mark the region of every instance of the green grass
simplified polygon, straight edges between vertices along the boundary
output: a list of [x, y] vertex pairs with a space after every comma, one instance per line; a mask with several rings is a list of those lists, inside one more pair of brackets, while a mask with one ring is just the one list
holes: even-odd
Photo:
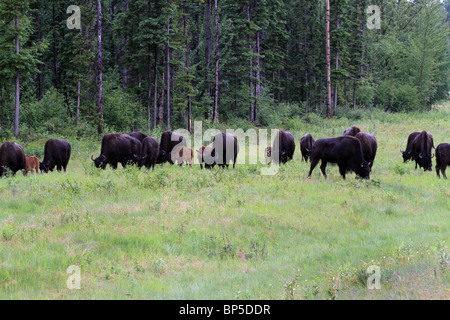
[[[367, 120], [352, 121], [344, 118], [330, 121], [290, 122], [289, 129], [298, 140], [306, 133], [312, 133], [315, 139], [340, 135], [348, 126], [355, 125], [376, 135], [379, 147], [370, 181], [355, 179], [352, 173], [343, 181], [336, 167], [328, 166], [329, 179], [325, 180], [317, 167], [311, 178], [307, 178], [309, 164], [302, 163], [298, 147], [293, 161], [285, 166], [274, 176], [259, 175], [262, 165], [240, 165], [234, 170], [201, 170], [197, 164], [192, 167], [159, 166], [153, 171], [132, 168], [102, 171], [94, 168], [89, 155], [99, 153], [100, 141], [71, 141], [74, 152], [67, 172], [0, 179], [0, 299], [429, 299], [450, 299], [450, 269], [448, 262], [450, 234], [450, 181], [437, 178], [435, 172], [416, 170], [411, 162], [403, 165], [400, 150], [404, 150], [408, 133], [425, 129], [434, 136], [435, 145], [449, 140], [450, 117], [448, 104], [424, 114], [387, 114], [375, 111]], [[381, 269], [381, 290], [368, 290], [366, 268], [377, 264]], [[81, 267], [81, 290], [69, 290], [66, 285], [70, 264]], [[27, 154], [39, 147], [37, 142], [23, 144]]]

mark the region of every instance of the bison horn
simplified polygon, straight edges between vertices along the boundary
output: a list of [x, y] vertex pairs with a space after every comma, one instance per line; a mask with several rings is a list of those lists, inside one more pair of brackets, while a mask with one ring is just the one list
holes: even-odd
[[431, 158], [434, 158], [435, 154], [432, 154]]
[[421, 152], [419, 155], [419, 158], [423, 158], [423, 154]]
[[95, 161], [93, 157], [93, 155], [91, 155], [91, 160], [94, 161]]

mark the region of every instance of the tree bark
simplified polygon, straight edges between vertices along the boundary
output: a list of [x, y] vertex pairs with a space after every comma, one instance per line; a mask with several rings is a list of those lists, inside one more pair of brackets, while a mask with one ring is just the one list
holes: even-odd
[[218, 0], [214, 0], [215, 18], [215, 43], [216, 47], [215, 70], [215, 84], [214, 101], [213, 118], [213, 122], [217, 122], [218, 120], [218, 109], [219, 87], [219, 67], [220, 59], [219, 36], [219, 25], [218, 4]]
[[[152, 94], [151, 90], [152, 86], [151, 77], [151, 69], [152, 69], [150, 52], [151, 50], [151, 46], [149, 43], [148, 48], [148, 66], [147, 64], [148, 72], [148, 85], [147, 106], [147, 131], [150, 131], [151, 129], [152, 122], [151, 113], [152, 104], [151, 103]], [[148, 17], [150, 20], [151, 16], [151, 0], [149, 0], [148, 3]], [[128, 3], [127, 6], [128, 8]]]
[[[166, 69], [167, 83], [167, 112], [167, 128], [170, 128], [170, 114], [171, 110], [170, 91], [171, 93], [170, 86], [170, 82], [171, 78], [170, 73], [170, 19], [169, 17], [167, 24], [167, 39], [166, 60], [166, 65], [167, 71]], [[169, 6], [169, 1], [167, 1], [167, 6]]]
[[[338, 95], [338, 83], [337, 79], [335, 79], [334, 98], [334, 111], [336, 112], [337, 107]], [[336, 70], [340, 69], [339, 68], [339, 52], [338, 48], [336, 48], [335, 67]], [[340, 26], [339, 25], [339, 15], [337, 15], [336, 20], [336, 30], [339, 30]]]
[[331, 80], [330, 59], [330, 1], [326, 0], [326, 74], [327, 96], [327, 116], [330, 120], [332, 118], [331, 105]]
[[[253, 124], [254, 120], [254, 94], [253, 73], [253, 57], [254, 56], [250, 55], [249, 62], [249, 69], [250, 69], [249, 73], [249, 77], [250, 97], [250, 120]], [[252, 40], [250, 35], [249, 34], [248, 40], [250, 53], [253, 53], [253, 48], [251, 40]], [[247, 5], [247, 20], [250, 24], [250, 1]]]
[[102, 48], [102, 8], [101, 0], [97, 0], [97, 58], [98, 80], [98, 95], [97, 99], [98, 117], [98, 133], [99, 135], [103, 133], [103, 85], [102, 81], [103, 73]]
[[[206, 3], [206, 41], [205, 45], [206, 71], [206, 89], [208, 96], [208, 98], [211, 98], [212, 94], [211, 85], [210, 73], [211, 67], [211, 55], [212, 39], [211, 24], [212, 4], [211, 0], [207, 0]], [[209, 119], [209, 108], [206, 114], [206, 119]], [[210, 109], [212, 107], [211, 103], [210, 105]]]
[[[19, 122], [20, 100], [20, 73], [18, 69], [16, 69], [15, 80], [15, 106], [14, 127], [14, 134], [17, 139], [19, 132]], [[20, 50], [19, 35], [17, 30], [19, 27], [19, 21], [18, 16], [15, 16], [15, 28], [17, 32], [16, 38], [15, 39], [16, 51], [16, 55], [19, 55]]]

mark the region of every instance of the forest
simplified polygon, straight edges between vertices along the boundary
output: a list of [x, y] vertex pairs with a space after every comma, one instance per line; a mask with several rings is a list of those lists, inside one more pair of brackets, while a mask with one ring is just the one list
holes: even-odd
[[360, 118], [375, 108], [388, 112], [420, 112], [430, 110], [432, 105], [445, 99], [449, 91], [449, 1], [423, 0], [325, 0], [97, 0], [51, 0], [0, 0], [0, 139], [56, 134], [67, 136], [100, 135], [106, 132], [119, 131], [185, 128], [192, 131], [193, 121], [200, 120], [215, 126], [219, 123], [237, 127], [281, 125], [290, 119], [299, 120], [314, 116], [324, 119], [334, 117]]

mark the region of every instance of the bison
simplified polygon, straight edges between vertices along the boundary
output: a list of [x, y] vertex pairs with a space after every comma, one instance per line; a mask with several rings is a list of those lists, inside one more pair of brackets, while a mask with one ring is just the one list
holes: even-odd
[[416, 137], [412, 143], [412, 158], [416, 163], [415, 168], [416, 170], [418, 165], [426, 171], [432, 171], [432, 158], [435, 156], [431, 154], [432, 147], [434, 147], [433, 140], [432, 136], [425, 131], [423, 131], [418, 135]]
[[142, 132], [138, 131], [134, 131], [129, 134], [129, 135], [137, 139], [142, 143], [144, 139], [148, 137], [148, 135]]
[[0, 177], [4, 175], [7, 169], [11, 170], [14, 176], [18, 170], [24, 170], [25, 175], [26, 165], [25, 154], [23, 148], [18, 144], [14, 142], [8, 141], [3, 143], [0, 147]]
[[91, 158], [97, 168], [105, 169], [108, 164], [114, 169], [117, 169], [118, 163], [121, 163], [125, 169], [127, 164], [137, 162], [137, 155], [140, 155], [142, 146], [141, 142], [137, 139], [127, 134], [110, 133], [103, 136], [100, 156], [94, 159], [92, 155]]
[[272, 147], [270, 146], [265, 148], [265, 162], [266, 164], [270, 164], [272, 160]]
[[177, 160], [179, 165], [182, 166], [185, 162], [191, 167], [192, 167], [193, 157], [193, 151], [191, 148], [187, 147], [182, 147], [177, 149], [179, 150], [176, 152], [174, 160]]
[[205, 168], [207, 169], [211, 169], [214, 161], [211, 156], [212, 151], [212, 147], [207, 146], [203, 146], [197, 150], [197, 158], [200, 165], [200, 168], [203, 169], [203, 163], [205, 163]]
[[295, 139], [291, 133], [283, 130], [279, 130], [275, 137], [272, 148], [272, 161], [277, 164], [280, 163], [284, 164], [293, 159], [295, 148]]
[[372, 134], [364, 132], [360, 132], [356, 134], [355, 138], [359, 139], [361, 143], [364, 159], [368, 162], [370, 169], [372, 169], [373, 163], [376, 155], [377, 149], [377, 142], [376, 138]]
[[46, 173], [49, 171], [53, 171], [56, 165], [58, 172], [62, 169], [66, 172], [67, 167], [71, 154], [71, 145], [65, 140], [50, 139], [45, 143], [44, 150], [44, 160], [40, 164], [40, 168], [41, 172]]
[[361, 131], [358, 127], [354, 126], [351, 127], [346, 129], [343, 134], [345, 137], [345, 135], [354, 136], [352, 137], [356, 136], [357, 133], [361, 132]]
[[26, 170], [25, 175], [28, 175], [29, 172], [34, 169], [36, 173], [39, 173], [39, 167], [40, 163], [38, 158], [34, 156], [27, 156], [29, 155], [25, 156], [26, 164]]
[[450, 164], [450, 144], [448, 143], [442, 143], [437, 146], [435, 151], [436, 155], [436, 167], [435, 167], [437, 175], [440, 179], [440, 176], [439, 171], [441, 171], [444, 178], [447, 179], [445, 171], [448, 164], [449, 166]]
[[340, 137], [320, 139], [315, 142], [312, 149], [310, 170], [308, 176], [309, 178], [320, 159], [321, 160], [321, 164], [320, 168], [324, 177], [327, 178], [325, 169], [328, 162], [337, 164], [341, 175], [344, 179], [347, 172], [352, 171], [362, 178], [368, 179], [370, 175], [370, 168], [368, 163], [364, 158], [361, 143], [357, 138], [350, 136], [342, 136]]
[[211, 166], [217, 165], [223, 168], [229, 166], [229, 162], [232, 161], [233, 163], [233, 169], [235, 168], [237, 156], [239, 151], [238, 141], [236, 137], [230, 133], [220, 132], [214, 136], [212, 145], [212, 149], [211, 154], [212, 162]]
[[139, 167], [145, 166], [148, 169], [152, 168], [153, 170], [159, 153], [159, 144], [156, 138], [149, 136], [148, 136], [142, 140], [142, 144], [141, 153], [140, 157], [134, 155]]
[[421, 132], [413, 132], [408, 136], [406, 150], [404, 151], [400, 151], [402, 154], [404, 164], [405, 163], [412, 158], [412, 144], [414, 140], [420, 133]]
[[305, 134], [300, 140], [300, 148], [302, 156], [302, 159], [306, 162], [308, 162], [308, 158], [310, 158], [313, 145], [314, 145], [315, 141], [311, 134]]
[[167, 162], [173, 165], [174, 163], [176, 152], [179, 147], [187, 147], [186, 141], [184, 137], [178, 133], [167, 130], [167, 131], [163, 132], [161, 136], [160, 148], [159, 153], [156, 164], [161, 164]]

